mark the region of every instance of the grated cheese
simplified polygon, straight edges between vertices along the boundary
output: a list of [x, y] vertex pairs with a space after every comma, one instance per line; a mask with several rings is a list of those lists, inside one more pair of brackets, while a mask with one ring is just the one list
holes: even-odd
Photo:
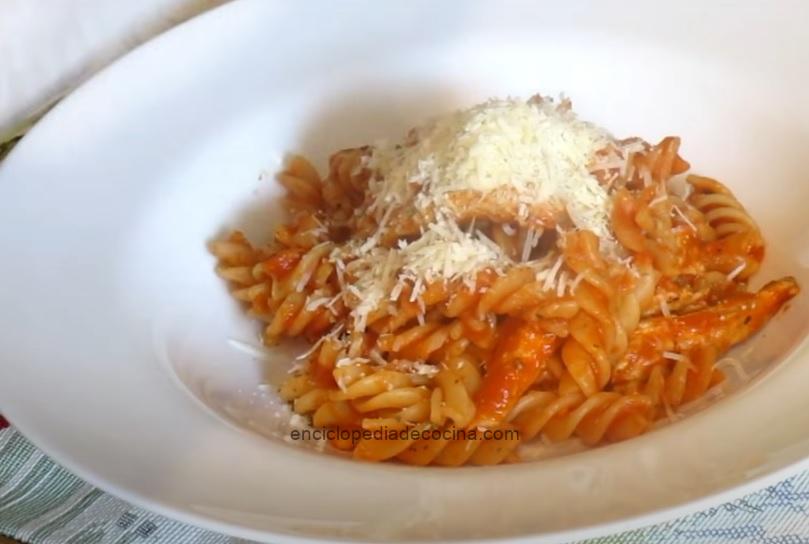
[[360, 247], [359, 252], [364, 253], [377, 246], [387, 224], [394, 210], [394, 207], [389, 207], [384, 213], [378, 225], [376, 232], [365, 241]]
[[416, 361], [402, 359], [396, 361], [396, 365], [397, 369], [410, 374], [424, 376], [430, 378], [434, 377], [440, 370], [437, 365], [429, 364]]
[[747, 263], [745, 262], [741, 262], [738, 266], [731, 271], [727, 276], [727, 280], [729, 281], [733, 281], [737, 276], [743, 272], [747, 265]]
[[347, 390], [347, 384], [343, 381], [343, 376], [340, 376], [334, 379], [339, 389], [344, 392]]
[[310, 348], [300, 355], [295, 358], [296, 361], [300, 361], [306, 359], [310, 356], [327, 340], [336, 340], [343, 330], [344, 326], [343, 324], [338, 324], [327, 334], [320, 337]]
[[315, 271], [315, 267], [310, 265], [312, 261], [317, 261], [323, 254], [324, 250], [326, 250], [332, 245], [331, 242], [325, 241], [313, 247], [303, 258], [298, 266], [303, 268], [304, 271], [296, 284], [295, 289], [298, 292], [302, 292], [308, 283]]
[[316, 310], [322, 306], [326, 306], [334, 300], [329, 297], [310, 297], [307, 301], [305, 306], [305, 310], [311, 312]]
[[694, 231], [696, 232], [697, 230], [696, 226], [693, 223], [677, 205], [672, 207], [673, 212], [680, 216], [685, 223]]
[[556, 296], [560, 298], [563, 297], [567, 287], [568, 275], [566, 271], [562, 271], [560, 275], [558, 283], [557, 282]]
[[678, 353], [669, 351], [662, 352], [662, 356], [667, 359], [678, 361], [689, 361], [688, 357]]
[[644, 187], [651, 187], [654, 183], [652, 177], [651, 172], [646, 166], [640, 167], [640, 174], [644, 184]]
[[572, 295], [573, 294], [578, 286], [584, 279], [584, 274], [580, 272], [577, 275], [574, 279], [570, 287], [570, 291]]
[[606, 131], [577, 118], [564, 101], [558, 105], [550, 98], [540, 98], [526, 101], [514, 99], [494, 100], [438, 118], [414, 130], [412, 140], [402, 145], [382, 143], [375, 146], [367, 166], [378, 174], [369, 187], [377, 200], [387, 206], [404, 204], [418, 193], [417, 204], [442, 206], [445, 195], [459, 191], [475, 191], [485, 195], [505, 186], [515, 190], [519, 198], [519, 217], [528, 218], [530, 204], [554, 202], [563, 205], [577, 227], [590, 230], [602, 237], [608, 237], [609, 198], [606, 191], [588, 169], [594, 161], [597, 152], [613, 140]]
[[556, 286], [557, 279], [556, 278], [557, 274], [561, 267], [564, 261], [563, 255], [559, 255], [551, 269], [547, 273], [545, 276], [543, 286], [543, 290], [554, 290]]
[[370, 350], [369, 355], [373, 363], [383, 366], [387, 364], [387, 361], [383, 357], [377, 347], [375, 347]]
[[419, 324], [422, 325], [424, 324], [424, 317], [426, 313], [426, 309], [425, 304], [423, 298], [419, 297], [418, 301], [417, 302], [419, 309], [419, 315], [418, 313], [419, 320]]
[[326, 305], [326, 306], [332, 315], [337, 316], [338, 314], [337, 310], [334, 305], [343, 298], [343, 293], [338, 293], [337, 295], [333, 296], [330, 300]]
[[663, 316], [668, 318], [672, 315], [667, 302], [664, 296], [659, 296], [658, 301], [659, 299], [659, 304], [661, 312]]
[[530, 214], [529, 208], [528, 207], [525, 203], [521, 202], [520, 201], [518, 208], [518, 216], [519, 218], [524, 220], [528, 218]]
[[349, 285], [348, 287], [348, 291], [350, 292], [358, 298], [362, 298], [362, 294], [358, 288], [354, 285]]
[[661, 354], [664, 358], [676, 361], [679, 363], [684, 363], [687, 369], [691, 371], [695, 371], [696, 370], [690, 359], [688, 357], [678, 353], [669, 351], [665, 351]]
[[390, 301], [394, 302], [398, 300], [404, 287], [404, 282], [397, 282], [391, 291], [389, 298]]
[[308, 349], [303, 353], [296, 357], [295, 360], [299, 360], [298, 361], [306, 359], [313, 354], [328, 337], [326, 336], [322, 336]]
[[335, 367], [340, 368], [357, 364], [362, 364], [369, 363], [371, 359], [360, 357], [342, 357], [335, 362]]
[[420, 277], [416, 277], [415, 283], [414, 283], [411, 294], [409, 298], [409, 302], [415, 302], [420, 297], [424, 290], [423, 279]]
[[525, 262], [529, 260], [531, 251], [537, 246], [542, 235], [544, 229], [538, 229], [530, 228], [527, 233], [523, 245], [521, 257], [521, 262]]

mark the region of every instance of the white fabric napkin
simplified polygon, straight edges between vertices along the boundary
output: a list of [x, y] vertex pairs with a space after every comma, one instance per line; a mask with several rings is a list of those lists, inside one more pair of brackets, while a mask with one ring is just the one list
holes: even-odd
[[22, 131], [36, 116], [95, 72], [138, 44], [192, 16], [222, 3], [227, 0], [0, 0], [0, 143]]

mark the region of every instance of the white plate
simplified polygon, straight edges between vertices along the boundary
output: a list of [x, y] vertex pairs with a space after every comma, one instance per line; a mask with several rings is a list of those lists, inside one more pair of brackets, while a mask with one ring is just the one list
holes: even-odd
[[[809, 456], [809, 367], [804, 339], [809, 308], [803, 295], [748, 348], [754, 383], [684, 421], [625, 443], [536, 463], [452, 470], [363, 464], [321, 454], [226, 423], [248, 421], [267, 436], [284, 429], [268, 393], [257, 389], [263, 364], [234, 347], [234, 340], [254, 342], [256, 328], [229, 298], [204, 243], [236, 225], [259, 237], [279, 218], [274, 181], [258, 179], [259, 170], [277, 168], [285, 152], [298, 151], [323, 163], [329, 151], [399, 134], [426, 115], [492, 96], [567, 92], [581, 114], [622, 135], [683, 135], [683, 152], [697, 170], [725, 179], [758, 218], [772, 246], [762, 278], [791, 272], [809, 287], [806, 143], [809, 132], [809, 103], [805, 98], [809, 53], [804, 32], [809, 3], [721, 7], [699, 3], [558, 3], [269, 2], [257, 0], [233, 3], [170, 32], [117, 63], [63, 102], [29, 135], [0, 168], [0, 361], [0, 409], [33, 441], [60, 462], [97, 485], [144, 506], [207, 527], [255, 539], [457, 540], [537, 536], [565, 541], [654, 522], [699, 508], [780, 476]], [[290, 357], [275, 353], [278, 370]]]

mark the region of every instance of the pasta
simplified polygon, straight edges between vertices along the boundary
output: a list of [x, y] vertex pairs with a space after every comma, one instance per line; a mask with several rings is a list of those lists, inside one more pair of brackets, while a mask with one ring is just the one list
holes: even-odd
[[637, 436], [723, 385], [724, 376], [717, 363], [729, 349], [754, 335], [800, 291], [794, 279], [786, 276], [752, 292], [748, 284], [764, 259], [764, 242], [758, 226], [733, 193], [718, 181], [692, 173], [679, 152], [680, 138], [666, 137], [655, 146], [637, 138], [620, 140], [574, 116], [569, 101], [536, 96], [527, 101], [493, 100], [416, 127], [402, 142], [341, 150], [331, 157], [325, 178], [304, 157], [292, 156], [278, 178], [287, 193], [289, 219], [276, 229], [271, 244], [254, 247], [240, 231], [210, 245], [221, 276], [263, 326], [263, 341], [270, 345], [291, 337], [302, 337], [313, 345], [302, 357], [306, 363], [280, 385], [279, 395], [315, 428], [336, 431], [327, 436], [333, 449], [363, 460], [439, 466], [487, 465], [520, 460], [520, 444], [537, 439], [550, 443], [576, 439], [591, 447]]

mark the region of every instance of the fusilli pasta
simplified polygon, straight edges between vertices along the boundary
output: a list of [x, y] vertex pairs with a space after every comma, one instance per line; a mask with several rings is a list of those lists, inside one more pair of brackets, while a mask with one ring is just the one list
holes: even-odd
[[339, 431], [328, 438], [332, 448], [362, 460], [391, 460], [414, 465], [487, 465], [519, 460], [520, 444], [539, 438], [550, 443], [574, 439], [591, 446], [635, 437], [719, 385], [724, 376], [715, 363], [724, 352], [761, 329], [799, 290], [794, 278], [779, 279], [752, 293], [746, 286], [764, 258], [764, 243], [757, 225], [735, 196], [720, 182], [694, 174], [679, 154], [680, 138], [667, 137], [654, 146], [637, 138], [619, 140], [573, 115], [570, 104], [538, 96], [528, 101], [492, 101], [439, 119], [413, 131], [401, 143], [346, 149], [333, 154], [324, 177], [304, 158], [292, 155], [277, 180], [286, 188], [290, 215], [267, 246], [253, 247], [240, 231], [210, 245], [221, 275], [253, 316], [264, 322], [263, 342], [271, 345], [286, 337], [302, 337], [313, 343], [303, 366], [280, 385], [279, 395], [316, 428]]

